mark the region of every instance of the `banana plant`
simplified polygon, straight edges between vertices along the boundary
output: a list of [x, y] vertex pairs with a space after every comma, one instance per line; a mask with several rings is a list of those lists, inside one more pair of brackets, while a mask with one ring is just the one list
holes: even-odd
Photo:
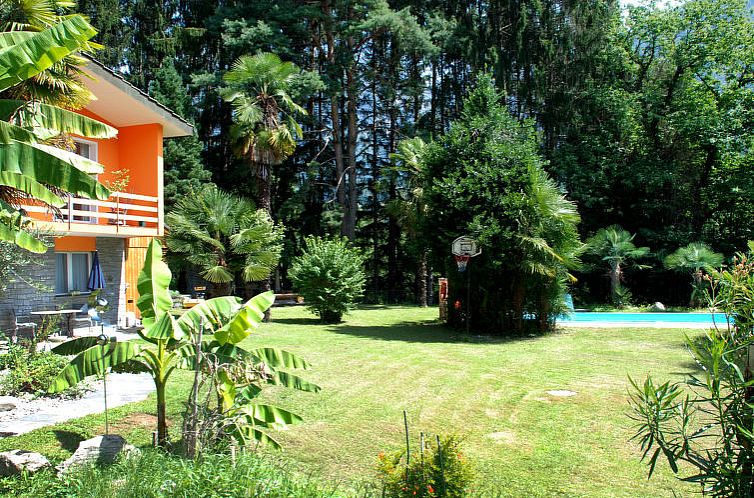
[[[116, 129], [98, 121], [54, 105], [5, 98], [0, 100], [0, 240], [9, 241], [29, 251], [40, 253], [47, 250], [46, 245], [25, 230], [28, 221], [19, 207], [25, 201], [31, 199], [56, 210], [66, 203], [60, 195], [65, 193], [88, 198], [107, 199], [111, 193], [90, 175], [103, 172], [100, 165], [69, 152], [41, 143], [64, 132], [90, 138], [111, 138], [117, 135]], [[5, 96], [15, 88], [46, 71], [73, 53], [91, 47], [90, 39], [97, 33], [82, 15], [69, 16], [41, 31], [12, 31], [0, 33], [0, 93]]]
[[[168, 441], [166, 410], [166, 386], [175, 369], [203, 369], [208, 358], [225, 367], [226, 374], [217, 384], [218, 398], [218, 411], [225, 417], [232, 417], [238, 428], [235, 435], [245, 441], [252, 439], [275, 446], [279, 446], [263, 429], [277, 429], [302, 420], [299, 416], [278, 407], [256, 402], [260, 383], [236, 383], [227, 373], [232, 365], [253, 364], [265, 371], [263, 382], [316, 393], [320, 388], [282, 369], [309, 368], [307, 362], [291, 353], [273, 348], [244, 349], [238, 345], [263, 323], [264, 312], [274, 303], [274, 294], [270, 292], [259, 294], [242, 305], [239, 298], [225, 296], [204, 301], [176, 319], [170, 312], [172, 304], [168, 288], [172, 273], [163, 261], [161, 244], [155, 239], [149, 245], [144, 266], [137, 281], [138, 298], [137, 305], [141, 313], [144, 329], [138, 332], [142, 340], [110, 343], [103, 350], [92, 338], [86, 337], [64, 343], [52, 350], [59, 354], [76, 355], [54, 380], [49, 390], [51, 393], [60, 392], [93, 375], [102, 375], [106, 369], [127, 363], [151, 374], [155, 385], [157, 401], [157, 443], [164, 448]], [[198, 357], [196, 345], [199, 337], [203, 338], [200, 344], [201, 362]]]

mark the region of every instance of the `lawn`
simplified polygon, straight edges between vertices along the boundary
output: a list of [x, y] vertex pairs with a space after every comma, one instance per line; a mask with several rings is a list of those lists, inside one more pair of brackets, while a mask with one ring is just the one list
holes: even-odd
[[[650, 372], [659, 378], [678, 378], [692, 367], [683, 346], [684, 331], [665, 329], [569, 329], [544, 337], [510, 340], [460, 336], [433, 322], [437, 310], [408, 307], [367, 307], [352, 313], [342, 325], [319, 325], [303, 307], [274, 309], [274, 321], [247, 340], [252, 344], [281, 347], [296, 352], [314, 364], [303, 376], [324, 388], [319, 394], [273, 390], [266, 396], [304, 416], [306, 422], [276, 436], [286, 448], [281, 456], [305, 473], [354, 487], [373, 478], [377, 453], [401, 449], [403, 438], [402, 410], [407, 410], [415, 441], [420, 431], [465, 436], [466, 456], [475, 464], [478, 474], [476, 489], [492, 496], [591, 496], [660, 497], [693, 490], [672, 477], [663, 467], [649, 482], [636, 445], [628, 441], [633, 431], [627, 416], [627, 375], [642, 378]], [[57, 459], [67, 456], [79, 440], [102, 430], [103, 416], [93, 416], [18, 437], [0, 440], [0, 450], [19, 447], [38, 450]], [[153, 426], [154, 399], [113, 410], [111, 417], [117, 430], [136, 444], [148, 444]], [[188, 387], [189, 376], [176, 376], [170, 398], [174, 433], [180, 429], [180, 400]], [[577, 391], [576, 397], [558, 398], [545, 392], [558, 389]]]

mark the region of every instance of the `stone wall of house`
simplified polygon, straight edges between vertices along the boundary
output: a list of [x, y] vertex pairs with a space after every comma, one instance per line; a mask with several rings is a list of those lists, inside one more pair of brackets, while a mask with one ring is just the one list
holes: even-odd
[[[55, 252], [51, 249], [39, 257], [40, 264], [27, 265], [20, 273], [26, 281], [34, 282], [39, 289], [20, 279], [10, 283], [5, 293], [0, 296], [0, 331], [9, 336], [13, 329], [12, 310], [16, 315], [40, 323], [40, 317], [30, 316], [31, 311], [66, 308], [75, 309], [83, 307], [88, 302], [88, 294], [76, 295], [54, 296], [55, 278]], [[111, 324], [118, 324], [118, 317], [124, 316], [126, 303], [125, 292], [126, 287], [124, 258], [125, 254], [125, 239], [115, 238], [97, 238], [96, 244], [107, 287], [100, 294], [109, 301], [110, 308], [104, 315], [105, 321]]]
[[102, 316], [107, 323], [121, 325], [118, 320], [124, 316], [126, 311], [126, 300], [125, 291], [126, 287], [125, 264], [125, 239], [119, 238], [97, 238], [96, 245], [105, 280], [106, 286], [99, 294], [109, 302], [109, 308]]

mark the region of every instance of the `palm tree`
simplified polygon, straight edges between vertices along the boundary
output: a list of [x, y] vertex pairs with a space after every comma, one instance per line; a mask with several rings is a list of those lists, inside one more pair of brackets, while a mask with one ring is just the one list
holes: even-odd
[[[421, 137], [416, 137], [402, 140], [398, 143], [397, 152], [390, 155], [396, 170], [408, 175], [408, 183], [401, 198], [392, 201], [386, 206], [388, 214], [395, 218], [400, 226], [404, 229], [410, 242], [414, 244], [418, 244], [418, 235], [417, 230], [419, 222], [426, 208], [423, 198], [423, 189], [420, 182], [422, 171], [421, 158], [426, 149], [427, 145]], [[428, 251], [424, 247], [419, 249], [419, 267], [417, 273], [417, 280], [419, 284], [417, 290], [418, 304], [423, 307], [427, 306], [427, 268]]]
[[521, 326], [520, 320], [523, 316], [522, 297], [524, 282], [532, 277], [543, 280], [542, 284], [534, 287], [539, 291], [536, 304], [536, 314], [540, 330], [547, 330], [554, 315], [565, 309], [564, 297], [569, 283], [574, 283], [575, 277], [569, 272], [580, 267], [580, 256], [584, 249], [577, 230], [580, 217], [575, 203], [567, 199], [543, 168], [530, 164], [529, 171], [529, 192], [533, 207], [531, 217], [523, 216], [518, 219], [520, 230], [517, 236], [521, 250], [522, 260], [519, 268], [530, 278], [517, 278], [515, 296], [520, 301], [513, 304], [517, 309], [517, 327]]
[[664, 261], [664, 266], [668, 269], [691, 274], [692, 278], [692, 291], [690, 301], [690, 307], [699, 307], [703, 305], [704, 285], [704, 272], [717, 268], [721, 266], [724, 258], [722, 254], [714, 252], [710, 247], [703, 243], [699, 242], [692, 242], [686, 246], [678, 249], [673, 253], [666, 257]]
[[167, 246], [169, 250], [182, 256], [189, 263], [198, 268], [202, 277], [214, 285], [216, 295], [230, 295], [233, 291], [233, 284], [238, 276], [245, 282], [264, 281], [277, 264], [282, 250], [282, 228], [273, 223], [268, 213], [261, 209], [257, 210], [250, 200], [221, 191], [216, 186], [208, 186], [196, 196], [182, 199], [166, 217], [168, 227]]
[[222, 92], [223, 99], [232, 103], [235, 123], [231, 129], [231, 135], [236, 143], [237, 152], [248, 159], [257, 183], [257, 205], [271, 213], [270, 167], [279, 164], [293, 153], [296, 147], [296, 139], [302, 136], [302, 129], [295, 119], [295, 115], [305, 115], [306, 111], [292, 100], [291, 93], [292, 86], [300, 74], [299, 68], [291, 62], [283, 62], [277, 55], [270, 53], [241, 56], [224, 76], [226, 86]]
[[[75, 53], [71, 53], [45, 70], [4, 93], [9, 98], [40, 102], [70, 109], [79, 109], [89, 103], [94, 97], [82, 83], [84, 59]], [[49, 28], [72, 16], [59, 14], [75, 7], [75, 3], [68, 0], [4, 0], [0, 9], [0, 31], [7, 32], [39, 32]], [[103, 47], [96, 43], [87, 40], [81, 47], [82, 51], [92, 52]]]
[[89, 175], [102, 172], [102, 166], [67, 151], [40, 143], [61, 134], [71, 133], [91, 138], [111, 138], [117, 135], [117, 130], [100, 122], [43, 102], [4, 98], [23, 85], [30, 79], [46, 71], [72, 53], [89, 46], [89, 40], [97, 31], [81, 16], [70, 16], [40, 31], [16, 31], [4, 33], [0, 37], [0, 127], [0, 240], [12, 242], [25, 249], [39, 253], [47, 251], [47, 246], [26, 230], [29, 222], [20, 207], [24, 202], [33, 199], [55, 210], [65, 204], [61, 196], [67, 194], [89, 198], [106, 199], [111, 193]]
[[613, 304], [623, 306], [622, 289], [623, 271], [625, 266], [630, 265], [637, 268], [647, 268], [646, 265], [637, 264], [636, 260], [646, 256], [650, 251], [648, 247], [636, 247], [633, 241], [636, 236], [617, 225], [601, 229], [587, 241], [588, 252], [601, 258], [603, 262], [607, 263], [611, 289], [611, 297]]

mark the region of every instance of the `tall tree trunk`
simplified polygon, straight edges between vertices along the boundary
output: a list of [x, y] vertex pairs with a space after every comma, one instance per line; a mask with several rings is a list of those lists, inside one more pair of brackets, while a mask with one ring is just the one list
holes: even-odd
[[621, 305], [619, 298], [619, 293], [621, 278], [622, 271], [620, 263], [616, 263], [611, 266], [610, 273], [611, 299], [614, 305], [619, 306]]
[[379, 68], [378, 61], [378, 51], [375, 45], [373, 57], [372, 66], [371, 96], [372, 98], [372, 122], [371, 133], [372, 137], [371, 176], [370, 189], [372, 197], [372, 227], [371, 231], [372, 241], [372, 270], [371, 287], [376, 290], [380, 288], [379, 284], [380, 266], [380, 243], [379, 230], [381, 206], [379, 200], [380, 165], [378, 155], [379, 151], [378, 130], [378, 108], [377, 81]]
[[417, 302], [422, 307], [427, 307], [428, 305], [427, 295], [428, 291], [427, 278], [427, 251], [422, 251], [420, 256], [417, 274], [418, 285], [417, 292]]
[[[336, 166], [336, 198], [344, 214], [343, 224], [341, 226], [341, 234], [345, 235], [344, 231], [345, 217], [347, 211], [345, 190], [346, 186], [345, 169], [343, 147], [343, 136], [341, 126], [340, 100], [341, 94], [337, 92], [333, 92], [330, 97], [331, 130], [332, 134], [332, 143]], [[333, 21], [331, 3], [329, 0], [322, 1], [322, 8], [324, 17], [325, 35], [327, 46], [327, 63], [332, 68], [338, 67], [335, 56], [335, 39], [333, 31]]]
[[347, 206], [343, 229], [344, 235], [352, 241], [355, 239], [355, 228], [357, 220], [357, 208], [358, 204], [357, 181], [358, 172], [357, 163], [357, 156], [356, 152], [358, 140], [357, 112], [358, 106], [358, 83], [356, 79], [356, 64], [354, 61], [346, 74], [347, 104], [346, 109], [347, 115], [348, 137], [347, 143], [348, 169], [348, 183]]
[[258, 209], [264, 209], [272, 217], [271, 204], [271, 188], [270, 179], [271, 166], [262, 162], [257, 162], [252, 160], [251, 169], [256, 181], [256, 199], [255, 199]]

